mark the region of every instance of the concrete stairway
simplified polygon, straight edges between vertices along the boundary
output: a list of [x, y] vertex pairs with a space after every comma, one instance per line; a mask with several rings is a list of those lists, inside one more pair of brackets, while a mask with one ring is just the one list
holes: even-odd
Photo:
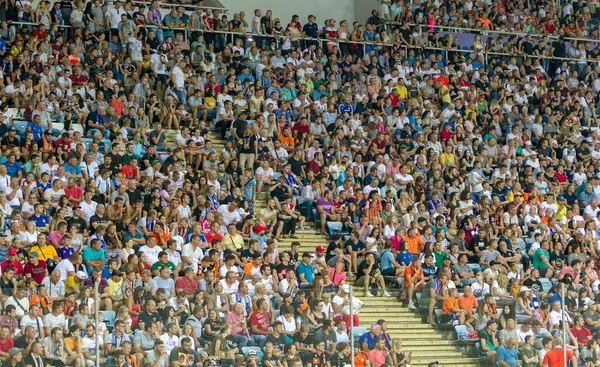
[[[429, 362], [438, 361], [445, 367], [478, 367], [478, 359], [464, 357], [462, 353], [457, 350], [454, 341], [446, 340], [430, 325], [422, 323], [420, 317], [416, 316], [415, 312], [402, 307], [395, 297], [386, 298], [380, 297], [365, 297], [363, 288], [354, 287], [355, 296], [364, 301], [364, 307], [359, 315], [361, 326], [368, 328], [379, 319], [385, 319], [388, 325], [388, 331], [392, 337], [400, 337], [403, 341], [403, 349], [405, 353], [412, 351], [412, 366], [427, 366]], [[280, 252], [290, 249], [291, 242], [296, 241], [301, 243], [300, 253], [307, 252], [314, 253], [317, 245], [327, 247], [329, 241], [323, 236], [315, 233], [314, 223], [308, 223], [308, 230], [295, 232], [299, 239], [292, 239], [288, 238], [277, 245]], [[224, 145], [223, 141], [216, 138], [213, 133], [209, 133], [207, 137], [211, 139], [216, 151], [220, 152]], [[259, 212], [266, 204], [265, 200], [255, 203], [255, 212]], [[172, 143], [175, 133], [167, 132], [167, 143]], [[350, 285], [355, 280], [351, 278]]]

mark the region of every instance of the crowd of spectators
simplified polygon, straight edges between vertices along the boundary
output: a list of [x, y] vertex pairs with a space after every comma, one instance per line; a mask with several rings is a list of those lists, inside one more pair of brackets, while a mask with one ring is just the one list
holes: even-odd
[[[600, 136], [595, 129], [600, 87], [595, 3], [530, 1], [384, 2], [363, 24], [309, 16], [304, 25], [296, 15], [288, 22], [277, 19], [271, 11], [225, 15], [197, 4], [174, 4], [122, 2], [16, 0], [0, 6], [0, 270], [0, 367], [92, 366], [98, 353], [105, 366], [156, 367], [234, 365], [277, 367], [344, 367], [351, 361], [350, 338], [355, 339], [355, 367], [410, 366], [412, 353], [403, 351], [401, 339], [390, 336], [383, 318], [361, 335], [352, 335], [350, 325], [360, 326], [361, 299], [350, 297], [350, 286], [364, 288], [364, 297], [396, 295], [410, 309], [422, 308], [430, 324], [454, 324], [461, 339], [478, 339], [478, 352], [501, 367], [561, 366], [563, 346], [574, 366], [594, 367], [600, 363], [600, 309], [598, 265], [600, 261]], [[312, 252], [301, 252], [296, 231], [307, 232], [314, 222], [315, 232], [329, 237]], [[461, 50], [457, 36], [438, 32], [440, 26], [475, 28], [471, 49]], [[485, 36], [490, 29], [523, 32], [525, 36]], [[222, 149], [215, 148], [208, 132], [227, 142]], [[562, 346], [562, 323], [568, 323], [567, 345]], [[99, 320], [93, 315], [96, 305], [103, 311]], [[93, 291], [99, 285], [98, 306]]]

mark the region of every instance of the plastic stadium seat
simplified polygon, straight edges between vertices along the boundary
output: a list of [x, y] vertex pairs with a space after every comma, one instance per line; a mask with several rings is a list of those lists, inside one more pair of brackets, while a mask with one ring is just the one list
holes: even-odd
[[114, 326], [115, 319], [116, 317], [116, 313], [113, 311], [100, 311], [104, 316], [104, 322], [106, 323], [107, 327], [112, 329]]
[[90, 150], [90, 145], [93, 140], [94, 139], [88, 138], [81, 138], [81, 141], [84, 145], [86, 151], [89, 152]]
[[17, 130], [18, 135], [23, 137], [25, 136], [25, 132], [27, 128], [28, 123], [25, 121], [13, 121], [14, 126]]
[[83, 136], [84, 132], [83, 126], [80, 124], [72, 124], [71, 127], [72, 130], [78, 132]]
[[355, 343], [356, 341], [357, 343], [361, 336], [367, 332], [367, 328], [366, 327], [356, 326], [352, 328], [352, 335], [351, 335], [354, 339]]
[[539, 280], [542, 285], [543, 290], [545, 293], [549, 293], [553, 285], [551, 281], [545, 278], [539, 278]]
[[63, 131], [64, 133], [64, 123], [52, 122], [52, 128], [60, 131], [60, 133], [61, 135]]

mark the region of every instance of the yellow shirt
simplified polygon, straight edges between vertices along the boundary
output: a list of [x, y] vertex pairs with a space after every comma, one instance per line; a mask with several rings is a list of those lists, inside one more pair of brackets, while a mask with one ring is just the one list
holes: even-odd
[[228, 234], [223, 237], [223, 244], [225, 248], [230, 250], [234, 252], [242, 249], [244, 245], [244, 241], [242, 236], [238, 234], [232, 235]]
[[79, 283], [77, 283], [75, 278], [74, 276], [70, 276], [65, 280], [64, 285], [65, 289], [65, 293], [69, 291], [73, 291], [74, 292], [79, 293], [80, 287], [79, 288]]
[[34, 252], [38, 253], [39, 259], [45, 261], [49, 259], [55, 260], [58, 256], [56, 249], [52, 246], [51, 245], [47, 245], [42, 247], [36, 244], [30, 249], [28, 253], [30, 254]]
[[440, 164], [445, 167], [448, 166], [456, 166], [456, 157], [451, 153], [442, 153], [440, 156]]
[[447, 86], [443, 86], [441, 87], [442, 101], [444, 103], [451, 103], [451, 99], [449, 91], [449, 89]]
[[400, 99], [406, 99], [408, 94], [408, 90], [407, 90], [406, 86], [402, 85], [398, 85], [394, 88], [398, 91]]
[[109, 295], [116, 298], [117, 300], [123, 299], [123, 294], [122, 290], [123, 282], [122, 278], [119, 282], [116, 282], [111, 278], [107, 280], [108, 287], [109, 289]]

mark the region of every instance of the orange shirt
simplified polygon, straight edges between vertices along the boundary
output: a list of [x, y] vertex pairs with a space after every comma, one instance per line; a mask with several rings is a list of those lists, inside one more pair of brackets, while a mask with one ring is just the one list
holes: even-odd
[[39, 308], [51, 310], [52, 305], [53, 301], [51, 297], [47, 296], [46, 297], [42, 297], [38, 295], [35, 295], [30, 298], [30, 306], [38, 306]]
[[472, 296], [468, 297], [463, 296], [459, 297], [458, 303], [459, 307], [465, 309], [468, 313], [472, 314], [473, 312], [473, 308], [477, 306], [479, 304], [478, 303], [475, 297], [471, 294], [471, 295]]
[[72, 352], [75, 351], [77, 351], [80, 341], [81, 343], [81, 339], [82, 338], [78, 337], [74, 341], [72, 337], [68, 337], [64, 339], [64, 345], [69, 347]]
[[[244, 273], [246, 276], [250, 276], [252, 273], [252, 269], [253, 269], [255, 265], [254, 261], [250, 261], [252, 262], [248, 262], [244, 267]], [[248, 279], [247, 277], [246, 279]]]
[[361, 350], [354, 358], [354, 363], [355, 367], [365, 367], [367, 362], [369, 361], [368, 356], [365, 352]]
[[109, 104], [110, 106], [114, 108], [115, 114], [120, 117], [122, 116], [122, 112], [124, 108], [124, 103], [115, 98], [116, 99], [111, 100]]
[[442, 308], [442, 314], [451, 314], [453, 313], [452, 309], [458, 309], [459, 307], [458, 301], [454, 298], [450, 296], [444, 300]]
[[421, 267], [420, 266], [417, 270], [412, 264], [405, 269], [404, 276], [403, 288], [406, 289], [408, 288], [408, 277], [411, 276], [411, 277], [415, 275], [416, 274], [418, 274], [412, 281], [413, 284], [415, 284], [423, 278], [423, 271]]
[[421, 237], [417, 236], [416, 237], [411, 239], [410, 237], [406, 236], [405, 241], [407, 248], [410, 253], [417, 254], [421, 251], [422, 247], [424, 244], [424, 242]]
[[283, 135], [279, 135], [278, 139], [285, 148], [285, 146], [294, 147], [294, 138], [291, 136], [286, 137]]

